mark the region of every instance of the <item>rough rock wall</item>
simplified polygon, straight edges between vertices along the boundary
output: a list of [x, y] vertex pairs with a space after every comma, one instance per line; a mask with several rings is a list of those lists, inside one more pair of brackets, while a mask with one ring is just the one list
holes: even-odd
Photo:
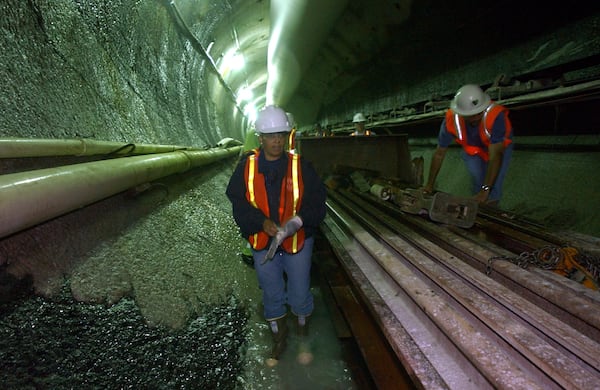
[[[178, 31], [165, 1], [87, 0], [27, 1], [5, 0], [0, 5], [0, 77], [4, 81], [0, 93], [0, 137], [59, 139], [81, 137], [110, 141], [177, 145], [199, 147], [212, 146], [225, 136], [220, 130], [233, 128], [226, 118], [217, 119], [217, 110], [209, 97], [203, 59]], [[231, 166], [230, 160], [151, 183], [143, 192], [122, 193], [0, 240], [0, 270], [22, 279], [31, 277], [34, 292], [44, 296], [56, 295], [67, 281], [75, 297], [84, 301], [112, 304], [125, 296], [134, 297], [149, 323], [181, 328], [202, 303], [216, 303], [231, 293], [244, 297], [247, 288], [254, 292], [254, 273], [245, 271], [237, 253], [242, 243], [231, 215], [230, 205], [224, 193]], [[0, 174], [10, 172], [13, 165], [25, 170], [79, 162], [72, 158], [32, 158], [23, 163], [0, 159]]]
[[83, 137], [104, 140], [194, 146], [214, 145], [221, 138], [220, 129], [229, 127], [227, 123], [215, 123], [211, 101], [205, 94], [204, 61], [178, 32], [165, 3], [160, 1], [100, 0], [95, 1], [69, 0], [48, 1], [32, 0], [27, 1], [7, 0], [0, 5], [0, 75], [4, 86], [0, 94], [0, 134], [4, 136], [50, 138], [66, 138]]

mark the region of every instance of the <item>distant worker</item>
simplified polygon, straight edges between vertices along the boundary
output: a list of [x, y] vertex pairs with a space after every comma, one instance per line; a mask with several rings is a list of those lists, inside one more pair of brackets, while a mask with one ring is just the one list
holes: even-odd
[[326, 137], [330, 137], [334, 135], [332, 131], [332, 127], [331, 125], [327, 125], [324, 130], [323, 132], [323, 136]]
[[355, 126], [355, 131], [350, 135], [353, 136], [368, 136], [375, 135], [375, 132], [374, 132], [370, 130], [366, 130], [365, 125], [366, 120], [365, 116], [361, 113], [360, 112], [355, 114], [353, 118], [353, 122]]
[[322, 127], [320, 123], [316, 123], [314, 129], [314, 136], [317, 137], [322, 137], [323, 135], [323, 131]]
[[296, 149], [296, 141], [297, 125], [295, 121], [295, 119], [292, 113], [288, 112], [287, 111], [286, 115], [288, 119], [288, 122], [291, 128], [291, 129], [288, 135], [288, 145], [286, 150], [290, 152], [291, 153], [296, 153], [300, 152]]
[[463, 147], [461, 155], [471, 176], [472, 186], [472, 192], [476, 201], [497, 205], [501, 198], [503, 182], [512, 156], [513, 146], [512, 140], [513, 134], [512, 125], [508, 116], [509, 112], [507, 108], [496, 103], [477, 85], [468, 84], [460, 88], [451, 102], [450, 108], [446, 113], [439, 132], [438, 145], [432, 157], [427, 183], [422, 190], [427, 193], [433, 193], [435, 180], [440, 170], [449, 146], [454, 140]]
[[255, 149], [259, 147], [259, 143], [258, 136], [254, 128], [252, 128], [247, 132], [244, 144], [242, 149], [242, 153], [245, 153], [251, 150]]
[[[234, 170], [227, 187], [226, 193], [232, 204], [233, 216], [243, 237], [247, 239], [252, 248], [254, 266], [262, 293], [264, 316], [268, 324], [274, 340], [272, 351], [266, 362], [267, 366], [274, 366], [285, 349], [288, 330], [286, 317], [288, 304], [295, 317], [298, 335], [304, 338], [308, 331], [308, 320], [314, 309], [313, 295], [310, 290], [310, 277], [314, 236], [326, 213], [326, 188], [311, 164], [299, 155], [284, 152], [291, 127], [285, 112], [277, 106], [268, 106], [259, 112], [255, 125], [261, 147], [247, 154]], [[306, 364], [312, 360], [312, 353], [303, 350], [298, 356], [298, 362]]]

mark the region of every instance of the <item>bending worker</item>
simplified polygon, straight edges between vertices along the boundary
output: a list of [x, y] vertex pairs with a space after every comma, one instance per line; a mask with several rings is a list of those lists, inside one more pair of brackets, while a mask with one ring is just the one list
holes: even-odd
[[308, 331], [308, 319], [314, 308], [313, 297], [310, 291], [311, 259], [315, 232], [325, 216], [326, 189], [312, 165], [297, 154], [285, 152], [286, 145], [291, 127], [285, 112], [277, 106], [268, 106], [259, 112], [255, 124], [260, 144], [259, 148], [248, 153], [237, 166], [230, 179], [226, 193], [232, 204], [234, 218], [242, 234], [248, 241], [252, 249], [255, 270], [263, 296], [264, 316], [269, 325], [274, 342], [270, 356], [266, 363], [271, 367], [276, 364], [285, 347], [288, 330], [286, 317], [288, 304], [294, 316], [299, 336], [306, 336]]
[[453, 99], [450, 108], [446, 113], [439, 132], [438, 145], [432, 157], [427, 183], [422, 190], [427, 193], [433, 193], [435, 180], [440, 170], [449, 146], [454, 140], [462, 146], [461, 156], [471, 176], [472, 190], [475, 199], [481, 203], [497, 204], [501, 200], [503, 183], [512, 155], [513, 145], [512, 140], [513, 132], [511, 123], [508, 117], [508, 109], [492, 101], [488, 95], [477, 85], [468, 84], [460, 88]]

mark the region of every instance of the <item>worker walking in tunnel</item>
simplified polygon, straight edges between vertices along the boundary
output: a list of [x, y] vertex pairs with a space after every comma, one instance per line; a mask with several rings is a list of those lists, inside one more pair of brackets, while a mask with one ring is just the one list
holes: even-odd
[[259, 147], [259, 143], [258, 136], [255, 130], [256, 129], [251, 129], [247, 132], [246, 136], [244, 144], [243, 143], [242, 153], [245, 153], [249, 151]]
[[497, 205], [501, 198], [503, 182], [511, 160], [513, 147], [512, 139], [513, 135], [512, 125], [508, 116], [509, 112], [507, 108], [492, 101], [490, 97], [478, 85], [466, 84], [459, 89], [451, 102], [450, 109], [447, 110], [438, 135], [438, 145], [432, 157], [427, 183], [422, 190], [426, 193], [433, 193], [435, 181], [440, 170], [449, 146], [455, 140], [462, 148], [461, 155], [471, 176], [472, 192], [477, 202]]
[[291, 153], [297, 153], [299, 152], [296, 148], [297, 125], [294, 118], [293, 114], [289, 112], [286, 113], [288, 120], [288, 122], [291, 128], [290, 132], [288, 134], [288, 144], [287, 151]]
[[[242, 234], [248, 241], [252, 249], [254, 265], [263, 297], [264, 315], [272, 333], [274, 342], [267, 364], [274, 367], [285, 348], [288, 329], [286, 317], [289, 305], [294, 316], [299, 336], [306, 336], [308, 331], [308, 319], [314, 308], [313, 296], [310, 291], [311, 258], [314, 242], [314, 235], [325, 216], [326, 189], [322, 181], [310, 163], [297, 154], [285, 152], [291, 127], [285, 112], [277, 106], [268, 106], [259, 112], [255, 124], [259, 137], [260, 147], [248, 153], [237, 166], [230, 179], [226, 193], [232, 204], [234, 218]], [[312, 358], [303, 360], [308, 363]]]

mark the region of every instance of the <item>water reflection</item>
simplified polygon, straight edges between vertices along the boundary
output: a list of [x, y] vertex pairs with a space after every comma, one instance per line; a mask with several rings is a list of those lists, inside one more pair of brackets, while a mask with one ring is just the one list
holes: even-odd
[[[269, 368], [264, 365], [264, 359], [268, 355], [271, 344], [271, 336], [267, 325], [257, 312], [250, 321], [252, 329], [248, 349], [248, 366], [246, 367], [244, 389], [271, 389], [275, 390], [286, 389], [359, 389], [353, 379], [351, 371], [344, 360], [342, 348], [329, 314], [324, 302], [321, 290], [317, 287], [313, 287], [312, 291], [315, 301], [315, 309], [311, 318], [309, 336], [305, 339], [313, 355], [312, 364], [304, 365], [297, 363], [297, 355], [301, 348], [301, 341], [295, 333], [295, 327], [291, 327], [287, 348], [277, 366]], [[290, 326], [293, 319], [289, 318]]]
[[[22, 388], [35, 383], [45, 388], [66, 389], [77, 387], [97, 386], [101, 388], [129, 388], [144, 387], [194, 389], [214, 388], [227, 389], [356, 389], [352, 374], [343, 359], [341, 346], [319, 289], [313, 288], [316, 306], [311, 319], [309, 336], [303, 338], [304, 346], [294, 332], [290, 333], [287, 348], [277, 366], [269, 369], [263, 362], [270, 352], [271, 338], [268, 327], [254, 306], [249, 319], [236, 299], [215, 307], [206, 307], [201, 316], [193, 320], [183, 329], [174, 331], [159, 327], [148, 327], [134, 302], [126, 298], [108, 309], [102, 305], [84, 304], [73, 301], [68, 291], [64, 292], [59, 300], [51, 301], [36, 297], [20, 303], [0, 305], [0, 356], [2, 363], [0, 381], [12, 388]], [[302, 347], [311, 349], [314, 359], [309, 365], [297, 363], [297, 356]]]

